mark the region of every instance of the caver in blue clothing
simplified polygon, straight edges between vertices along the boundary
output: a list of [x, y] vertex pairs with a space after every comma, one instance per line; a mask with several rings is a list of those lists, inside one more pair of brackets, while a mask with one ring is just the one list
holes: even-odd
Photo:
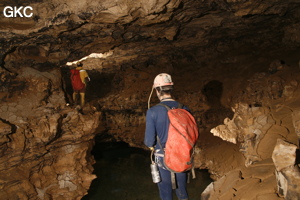
[[[172, 200], [173, 192], [172, 186], [171, 173], [164, 165], [163, 159], [163, 150], [160, 148], [164, 148], [168, 137], [169, 123], [170, 123], [167, 110], [164, 106], [158, 105], [154, 106], [150, 108], [150, 101], [152, 92], [151, 92], [148, 102], [148, 108], [146, 116], [146, 127], [144, 143], [152, 150], [155, 150], [155, 157], [156, 163], [158, 163], [161, 181], [158, 185], [160, 197], [163, 200]], [[155, 77], [153, 85], [152, 90], [155, 89], [157, 96], [161, 103], [165, 104], [171, 108], [178, 107], [179, 103], [172, 98], [171, 93], [173, 89], [173, 85], [172, 79], [170, 75], [165, 73], [161, 73]], [[181, 173], [175, 173], [177, 187], [175, 190], [178, 199], [183, 200], [188, 200], [188, 196], [186, 188], [187, 179], [187, 175], [186, 171]], [[158, 144], [157, 138], [157, 136], [160, 139]], [[184, 109], [188, 110], [188, 108], [184, 106]], [[159, 144], [160, 142], [162, 147]]]
[[[165, 168], [163, 160], [163, 152], [157, 140], [157, 135], [158, 137], [163, 148], [164, 148], [168, 137], [169, 121], [167, 110], [166, 108], [160, 105], [157, 105], [152, 107], [147, 110], [146, 119], [146, 127], [144, 143], [151, 149], [155, 149], [155, 159], [157, 163], [158, 163], [161, 181], [158, 185], [160, 196], [162, 200], [172, 200], [173, 194], [171, 176], [171, 172]], [[170, 75], [165, 73], [157, 75], [154, 81], [153, 87], [156, 91], [157, 96], [161, 102], [172, 108], [176, 107], [180, 104], [171, 97], [171, 92], [173, 89], [173, 83]], [[177, 197], [181, 200], [188, 200], [188, 196], [186, 188], [187, 178], [187, 172], [181, 173], [175, 173], [176, 179], [177, 188], [175, 190]], [[150, 95], [148, 104], [150, 104], [151, 95]], [[188, 110], [187, 106], [183, 106], [184, 109]]]
[[[148, 109], [146, 116], [146, 129], [144, 143], [149, 147], [155, 147], [155, 158], [157, 163], [158, 163], [161, 180], [158, 184], [161, 200], [172, 200], [172, 195], [173, 197], [172, 191], [171, 172], [165, 168], [162, 155], [163, 155], [160, 146], [157, 142], [156, 136], [158, 136], [160, 140], [163, 149], [165, 146], [168, 135], [169, 121], [166, 107], [160, 106], [159, 104]], [[178, 198], [183, 200], [188, 199], [188, 196], [186, 188], [187, 178], [187, 172], [181, 173], [175, 173], [176, 178], [177, 188], [175, 191]], [[167, 105], [172, 108], [173, 107], [178, 107], [179, 102], [172, 100], [174, 101], [164, 101], [160, 102]], [[184, 109], [188, 110], [187, 106], [183, 106]]]

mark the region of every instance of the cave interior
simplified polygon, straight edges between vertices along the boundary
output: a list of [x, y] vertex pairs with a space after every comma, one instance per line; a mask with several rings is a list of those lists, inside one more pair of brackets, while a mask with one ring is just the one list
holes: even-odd
[[[300, 127], [300, 2], [296, 0], [265, 1], [261, 0], [137, 0], [96, 0], [73, 1], [65, 0], [28, 0], [20, 1], [6, 0], [1, 2], [0, 33], [0, 65], [0, 196], [6, 199], [81, 199], [88, 191], [93, 180], [99, 178], [93, 172], [95, 159], [91, 152], [100, 138], [101, 142], [124, 142], [133, 147], [147, 150], [144, 144], [145, 116], [148, 100], [155, 76], [162, 72], [171, 74], [174, 82], [174, 98], [188, 106], [196, 119], [200, 134], [196, 147], [195, 168], [208, 170], [213, 181], [199, 197], [204, 200], [257, 199], [300, 199], [299, 147]], [[87, 86], [85, 107], [79, 108], [72, 100], [72, 88], [70, 80], [70, 70], [80, 61], [91, 79]], [[32, 17], [4, 17], [3, 13], [6, 6], [28, 6], [32, 7]], [[152, 106], [159, 102], [154, 94], [150, 100]]]

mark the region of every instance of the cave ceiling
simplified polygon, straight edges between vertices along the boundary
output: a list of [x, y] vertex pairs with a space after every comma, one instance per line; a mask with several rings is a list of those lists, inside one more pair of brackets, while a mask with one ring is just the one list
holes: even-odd
[[86, 59], [89, 69], [111, 72], [127, 66], [144, 67], [155, 65], [156, 59], [165, 57], [167, 61], [181, 57], [196, 60], [200, 57], [218, 53], [223, 54], [232, 49], [239, 51], [247, 51], [254, 54], [256, 49], [298, 48], [300, 41], [299, 35], [300, 29], [300, 2], [296, 0], [278, 0], [274, 1], [254, 0], [163, 0], [159, 1], [155, 0], [101, 0], [97, 1], [91, 0], [80, 1], [56, 0], [29, 0], [21, 1], [5, 0], [0, 3], [0, 8], [2, 12], [6, 6], [32, 6], [33, 17], [15, 17], [7, 18], [3, 16], [3, 11], [0, 19], [1, 45], [0, 51], [2, 68], [11, 72], [16, 72], [20, 66], [18, 62], [28, 65], [34, 66], [39, 69], [45, 69], [64, 65], [68, 62], [76, 61], [94, 53], [104, 55], [103, 57]]

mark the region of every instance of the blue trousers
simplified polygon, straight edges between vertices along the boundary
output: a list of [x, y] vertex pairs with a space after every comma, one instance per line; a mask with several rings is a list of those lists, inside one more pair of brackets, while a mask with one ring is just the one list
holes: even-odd
[[[161, 178], [161, 182], [158, 183], [159, 192], [160, 194], [160, 198], [163, 200], [172, 200], [172, 196], [173, 196], [172, 192], [173, 190], [172, 189], [171, 172], [161, 167], [159, 167], [159, 170]], [[175, 173], [177, 186], [177, 189], [175, 189], [176, 194], [179, 200], [188, 200], [188, 196], [186, 188], [187, 180], [187, 173], [185, 172], [183, 173]]]

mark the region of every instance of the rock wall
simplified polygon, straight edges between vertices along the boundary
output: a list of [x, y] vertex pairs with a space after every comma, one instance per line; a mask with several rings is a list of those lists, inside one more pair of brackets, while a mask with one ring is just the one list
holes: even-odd
[[297, 157], [299, 157], [299, 149], [297, 145], [290, 143], [281, 139], [278, 139], [275, 147], [273, 153], [272, 158], [276, 168], [276, 172], [277, 186], [278, 193], [286, 199], [299, 199], [300, 195], [299, 192], [300, 174], [299, 165], [299, 161]]
[[24, 67], [15, 76], [6, 72], [2, 72], [2, 82], [5, 86], [1, 87], [0, 126], [0, 143], [1, 147], [0, 158], [0, 193], [1, 199], [79, 199], [86, 194], [93, 179], [96, 178], [92, 173], [94, 160], [90, 153], [94, 143], [93, 139], [95, 131], [99, 124], [99, 119], [100, 113], [91, 111], [84, 115], [75, 110], [65, 106], [66, 102], [61, 86], [61, 74], [59, 69], [55, 69], [42, 72], [32, 68]]
[[243, 155], [245, 159], [244, 165], [229, 171], [215, 182], [210, 185], [202, 195], [203, 199], [280, 199], [281, 196], [285, 199], [299, 199], [300, 195], [299, 190], [300, 170], [299, 160], [297, 159], [299, 148], [298, 120], [299, 101], [299, 79], [298, 68], [292, 70], [286, 68], [282, 71], [271, 73], [264, 73], [256, 74], [253, 78], [249, 80], [248, 86], [236, 96], [235, 102], [239, 102], [233, 108], [234, 114], [233, 119], [224, 119], [224, 124], [216, 127], [211, 130], [212, 134], [224, 140], [235, 144], [239, 146], [239, 150]]

